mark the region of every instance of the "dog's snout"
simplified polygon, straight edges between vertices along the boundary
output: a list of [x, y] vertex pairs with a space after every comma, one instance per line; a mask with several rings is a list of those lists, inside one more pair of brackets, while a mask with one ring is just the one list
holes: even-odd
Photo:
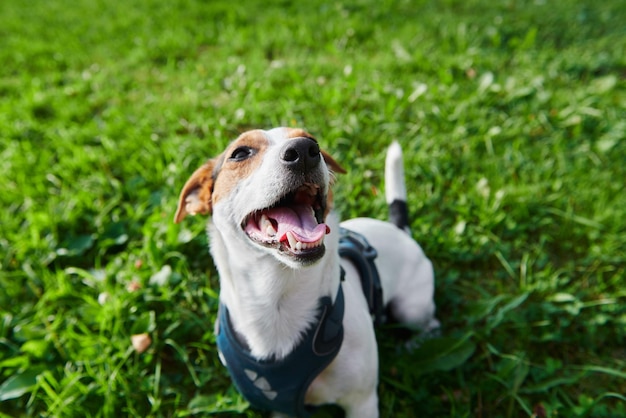
[[310, 171], [318, 165], [321, 160], [320, 149], [316, 141], [310, 138], [304, 137], [300, 137], [289, 141], [283, 148], [280, 156], [282, 163], [290, 169], [306, 172]]

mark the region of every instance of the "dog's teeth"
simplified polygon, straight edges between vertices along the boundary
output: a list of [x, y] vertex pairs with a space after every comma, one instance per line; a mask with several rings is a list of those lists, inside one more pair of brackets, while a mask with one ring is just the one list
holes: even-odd
[[286, 234], [289, 244], [292, 249], [296, 249], [296, 245], [298, 242], [297, 240], [291, 231], [288, 231]]
[[269, 236], [274, 236], [278, 233], [274, 227], [268, 217], [264, 214], [263, 214], [260, 219], [259, 223], [260, 229], [265, 231], [265, 233]]
[[300, 251], [315, 248], [321, 245], [323, 241], [323, 238], [309, 243], [299, 241], [291, 231], [289, 231], [285, 235], [291, 249], [295, 251]]

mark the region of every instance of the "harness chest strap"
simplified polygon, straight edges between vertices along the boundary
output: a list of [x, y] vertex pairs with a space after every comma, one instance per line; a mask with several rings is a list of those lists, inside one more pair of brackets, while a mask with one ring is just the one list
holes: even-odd
[[334, 305], [328, 296], [319, 299], [317, 320], [311, 328], [307, 330], [304, 338], [288, 356], [279, 360], [271, 359], [262, 361], [252, 357], [248, 349], [238, 340], [232, 326], [226, 306], [220, 304], [219, 314], [219, 328], [217, 336], [217, 343], [221, 358], [237, 388], [250, 404], [259, 409], [279, 412], [293, 416], [308, 417], [316, 408], [304, 405], [305, 394], [312, 381], [329, 365], [339, 352], [343, 339], [343, 330], [344, 298], [341, 284], [340, 283]]

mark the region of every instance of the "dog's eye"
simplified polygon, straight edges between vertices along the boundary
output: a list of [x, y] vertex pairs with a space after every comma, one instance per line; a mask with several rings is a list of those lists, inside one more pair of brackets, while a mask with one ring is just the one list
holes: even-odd
[[256, 152], [256, 150], [250, 147], [246, 146], [240, 146], [233, 151], [230, 157], [230, 160], [238, 162], [238, 161], [242, 161], [247, 159], [253, 156]]

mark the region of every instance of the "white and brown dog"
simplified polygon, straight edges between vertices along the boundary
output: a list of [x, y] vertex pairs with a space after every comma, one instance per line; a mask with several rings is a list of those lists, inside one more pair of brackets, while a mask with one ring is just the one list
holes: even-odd
[[[313, 136], [300, 129], [277, 128], [268, 131], [254, 130], [242, 134], [217, 157], [208, 161], [193, 173], [182, 189], [175, 222], [181, 222], [186, 215], [211, 214], [208, 229], [211, 251], [220, 276], [220, 311], [217, 329], [219, 354], [238, 388], [253, 406], [287, 415], [308, 415], [316, 405], [334, 403], [344, 408], [348, 417], [378, 417], [378, 356], [372, 320], [371, 296], [363, 293], [370, 288], [360, 278], [368, 263], [378, 274], [382, 288], [382, 301], [396, 320], [415, 328], [428, 331], [438, 327], [433, 299], [434, 281], [432, 265], [418, 244], [409, 237], [406, 216], [406, 194], [400, 146], [395, 142], [389, 149], [386, 162], [386, 197], [392, 211], [392, 223], [360, 217], [341, 223], [331, 210], [333, 174], [345, 172], [338, 163], [320, 148]], [[364, 263], [340, 255], [340, 233], [350, 230], [362, 248], [376, 250], [377, 258], [371, 257]]]

